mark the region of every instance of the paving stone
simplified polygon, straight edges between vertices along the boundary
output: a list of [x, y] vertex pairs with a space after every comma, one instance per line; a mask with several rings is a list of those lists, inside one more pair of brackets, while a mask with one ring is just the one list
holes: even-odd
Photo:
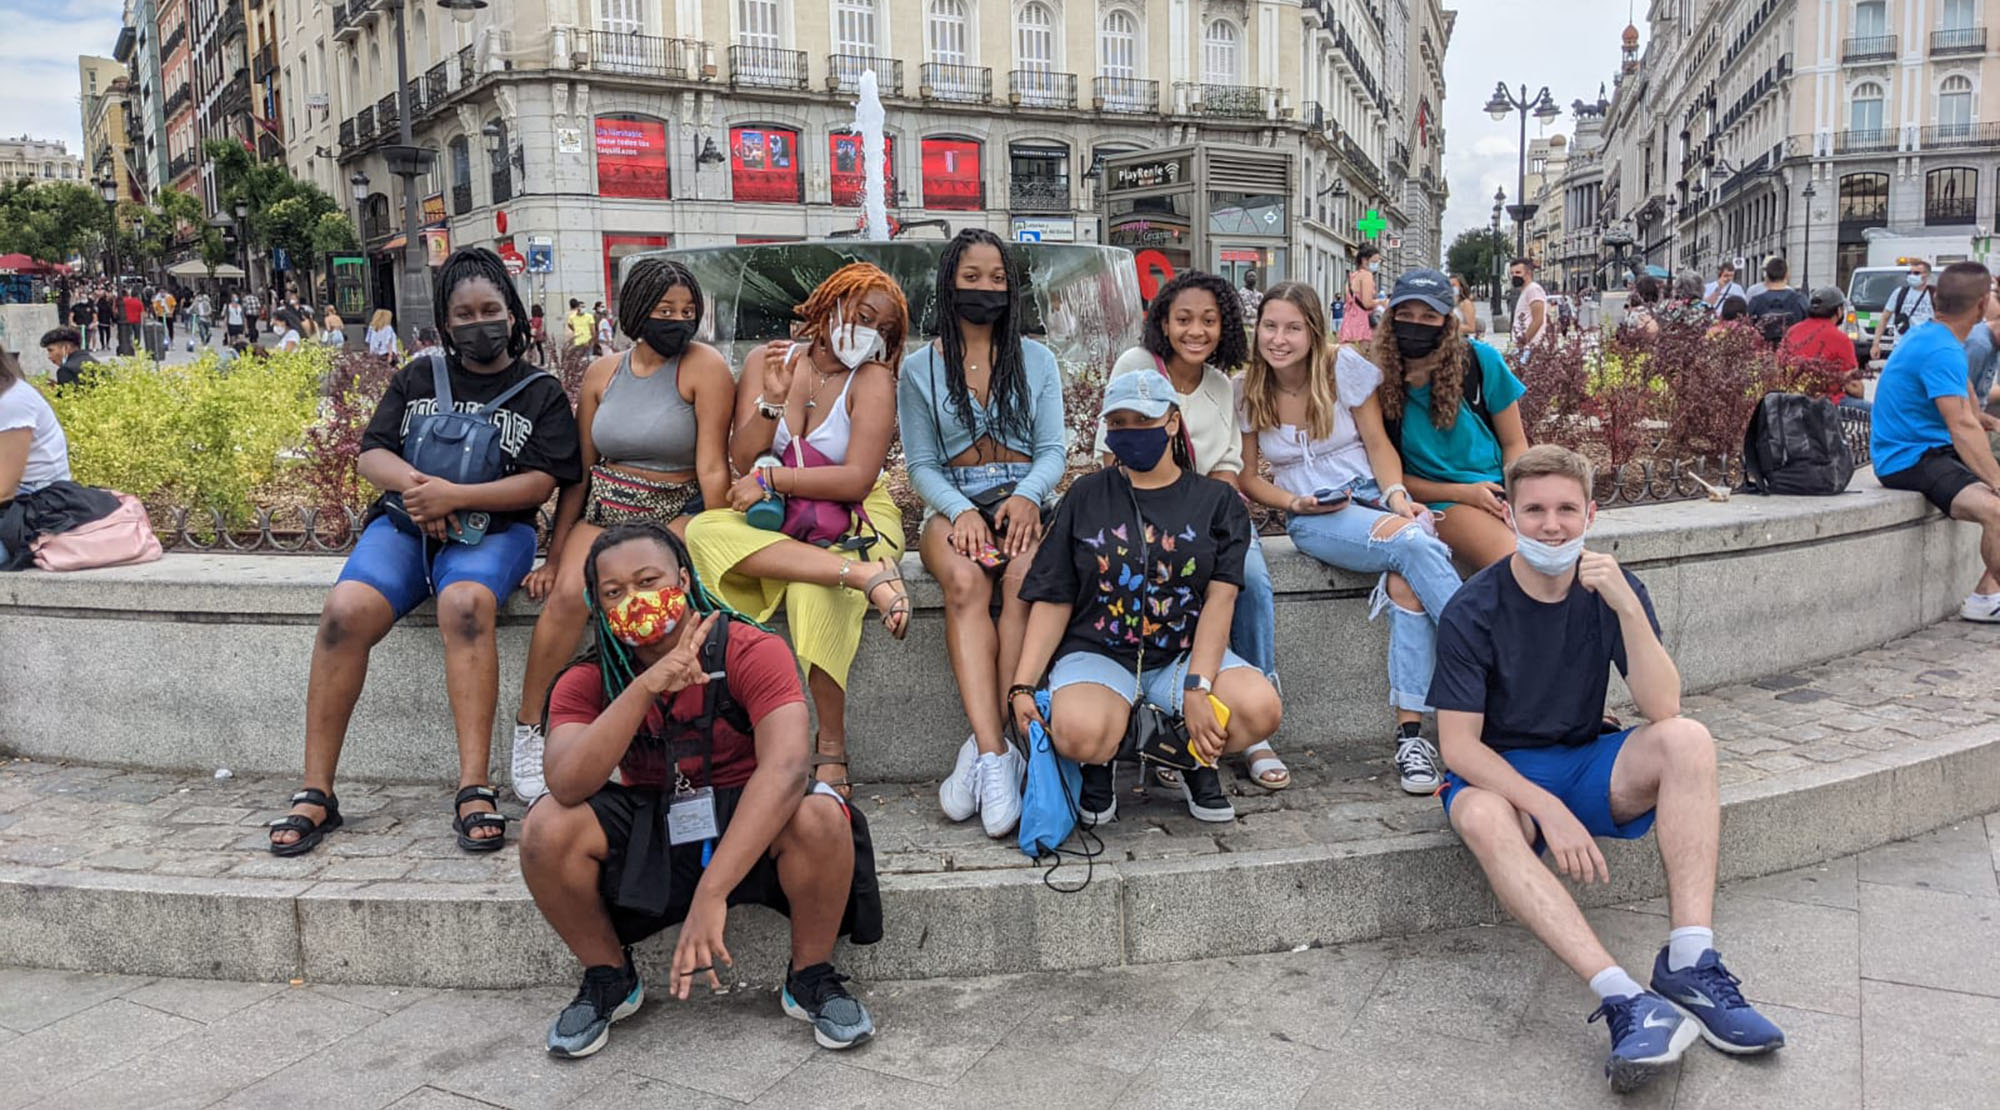
[[13, 1110], [30, 1104], [159, 1045], [167, 1044], [201, 1027], [198, 1023], [121, 999], [107, 1000], [7, 1042], [0, 1056], [0, 1110]]
[[1152, 1065], [1127, 1088], [1115, 1105], [1136, 1110], [1180, 1110], [1266, 1110], [1270, 1107], [1297, 1105], [1311, 1087], [1318, 1072], [1333, 1060], [1325, 1051], [1263, 1033], [1183, 1029], [1158, 1053]]
[[1907, 840], [1890, 843], [1863, 853], [1857, 858], [1860, 879], [1865, 882], [1937, 890], [1988, 898], [2000, 897], [1984, 820], [1971, 820]]
[[283, 983], [246, 983], [218, 980], [164, 978], [127, 992], [122, 997], [128, 1001], [205, 1024], [214, 1022], [287, 989]]
[[1840, 859], [1735, 884], [1727, 892], [1731, 899], [1746, 895], [1858, 911], [1858, 882], [1855, 856]]
[[1554, 958], [1529, 933], [1513, 928], [1456, 931], [1433, 938], [1407, 938], [1391, 943], [1392, 964], [1359, 1013], [1358, 1025], [1416, 1030], [1454, 1029], [1466, 1038], [1498, 1043], [1517, 1025], [1537, 987], [1551, 977]]
[[1735, 1057], [1711, 1050], [1699, 1041], [1683, 1059], [1674, 1110], [1738, 1110], [1745, 1107], [1812, 1107], [1816, 1110], [1859, 1110], [1863, 1106], [1861, 1020], [1763, 1003], [1758, 1008], [1787, 1034], [1784, 1049], [1763, 1056]]
[[[468, 1098], [431, 1087], [421, 1087], [390, 1104], [384, 1110], [489, 1110], [494, 1104]], [[620, 1104], [631, 1110], [637, 1110], [638, 1104]]]
[[1030, 1020], [1019, 1023], [1001, 1042], [1001, 1047], [1137, 1075], [1149, 1067], [1170, 1031], [1179, 1029], [1201, 1007], [1210, 990], [1218, 988], [1220, 981], [1205, 975], [1193, 984], [1148, 966], [1035, 977], [1044, 999]]
[[23, 1033], [28, 1033], [146, 984], [148, 978], [35, 969], [0, 969], [0, 1027]]
[[1913, 1106], [1936, 1110], [1989, 1110], [1993, 1105], [1994, 1046], [2000, 1043], [2000, 999], [1885, 982], [1863, 982], [1862, 1053], [1865, 1105], [1870, 1110], [1902, 1110]]
[[2000, 946], [1993, 942], [2000, 933], [2000, 900], [1946, 892], [1866, 883], [1860, 884], [1861, 970], [1864, 977], [1920, 986], [2000, 997]]
[[783, 1077], [762, 1096], [750, 1103], [754, 1107], [787, 1110], [804, 1105], [818, 1104], [863, 1110], [931, 1110], [937, 1098], [937, 1090], [923, 1085], [848, 1065], [829, 1054], [819, 1054]]
[[[621, 1069], [670, 1084], [742, 1102], [752, 1101], [773, 1088], [783, 1077], [819, 1053], [809, 1028], [783, 1014], [774, 988], [752, 987], [717, 996], [699, 994], [684, 1002], [669, 998], [663, 990], [656, 992], [643, 1010], [620, 1024], [604, 1056]], [[856, 1075], [895, 1086], [906, 1082], [876, 1073], [856, 1071]], [[545, 1012], [544, 1023], [553, 1016], [566, 997]], [[830, 1099], [829, 1105], [846, 1105], [841, 1099]]]
[[[1858, 1016], [1860, 1004], [1856, 984], [1861, 972], [1857, 956], [1859, 915], [1853, 911], [1733, 893], [1727, 899], [1718, 901], [1714, 919], [1717, 945], [1731, 971], [1741, 977], [1743, 994], [1754, 1003], [1771, 1003], [1844, 1016]], [[1652, 965], [1650, 955], [1645, 966], [1649, 977]]]
[[403, 878], [415, 865], [406, 859], [392, 858], [342, 858], [329, 861], [317, 877], [326, 881], [379, 881]]

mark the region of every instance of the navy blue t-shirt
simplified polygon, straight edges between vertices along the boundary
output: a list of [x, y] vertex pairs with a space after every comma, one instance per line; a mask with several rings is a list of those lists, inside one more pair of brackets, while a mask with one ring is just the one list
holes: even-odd
[[[1562, 601], [1546, 604], [1528, 596], [1515, 578], [1509, 558], [1476, 573], [1454, 595], [1440, 620], [1433, 682], [1428, 699], [1434, 708], [1484, 714], [1482, 740], [1497, 751], [1590, 743], [1602, 733], [1610, 664], [1626, 674], [1627, 660], [1618, 616], [1599, 595], [1575, 583]], [[1647, 590], [1628, 570], [1625, 575], [1639, 599], [1656, 636], [1660, 630]]]

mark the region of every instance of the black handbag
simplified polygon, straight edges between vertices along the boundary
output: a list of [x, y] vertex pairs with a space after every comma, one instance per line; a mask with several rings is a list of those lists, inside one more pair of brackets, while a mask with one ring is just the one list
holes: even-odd
[[1121, 744], [1121, 753], [1140, 761], [1183, 772], [1192, 772], [1204, 765], [1195, 754], [1183, 715], [1144, 700], [1143, 665], [1145, 650], [1144, 616], [1150, 596], [1150, 547], [1146, 537], [1146, 524], [1128, 476], [1126, 480], [1134, 512], [1137, 541], [1141, 547], [1140, 577], [1143, 584], [1140, 611], [1140, 645], [1135, 670], [1135, 697], [1126, 732]]

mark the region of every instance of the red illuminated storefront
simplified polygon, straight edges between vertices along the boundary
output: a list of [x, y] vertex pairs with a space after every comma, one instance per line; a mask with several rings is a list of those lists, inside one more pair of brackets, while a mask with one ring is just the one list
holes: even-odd
[[732, 128], [730, 132], [730, 157], [733, 199], [739, 202], [796, 204], [803, 202], [803, 191], [798, 131], [792, 129], [751, 125]]
[[604, 233], [603, 238], [603, 253], [607, 304], [616, 314], [619, 277], [619, 263], [625, 258], [636, 253], [667, 248], [671, 245], [671, 237], [667, 235], [619, 233]]
[[666, 124], [660, 120], [637, 117], [605, 116], [595, 120], [595, 145], [600, 196], [611, 198], [669, 199], [670, 193]]
[[[861, 207], [864, 195], [866, 171], [862, 136], [851, 133], [834, 133], [829, 136], [830, 178], [831, 204], [843, 207]], [[884, 136], [884, 162], [885, 196], [890, 207], [895, 207], [897, 190], [894, 169], [894, 138]]]
[[977, 212], [985, 207], [981, 144], [976, 140], [949, 138], [926, 138], [921, 143], [921, 165], [924, 209]]

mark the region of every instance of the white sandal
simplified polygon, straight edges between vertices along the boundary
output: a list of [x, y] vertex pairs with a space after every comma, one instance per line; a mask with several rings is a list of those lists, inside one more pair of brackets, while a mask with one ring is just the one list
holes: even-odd
[[[1292, 786], [1292, 776], [1286, 764], [1277, 756], [1267, 740], [1253, 746], [1242, 753], [1251, 781], [1269, 792], [1276, 792]], [[1280, 776], [1270, 780], [1263, 776], [1274, 771]]]

